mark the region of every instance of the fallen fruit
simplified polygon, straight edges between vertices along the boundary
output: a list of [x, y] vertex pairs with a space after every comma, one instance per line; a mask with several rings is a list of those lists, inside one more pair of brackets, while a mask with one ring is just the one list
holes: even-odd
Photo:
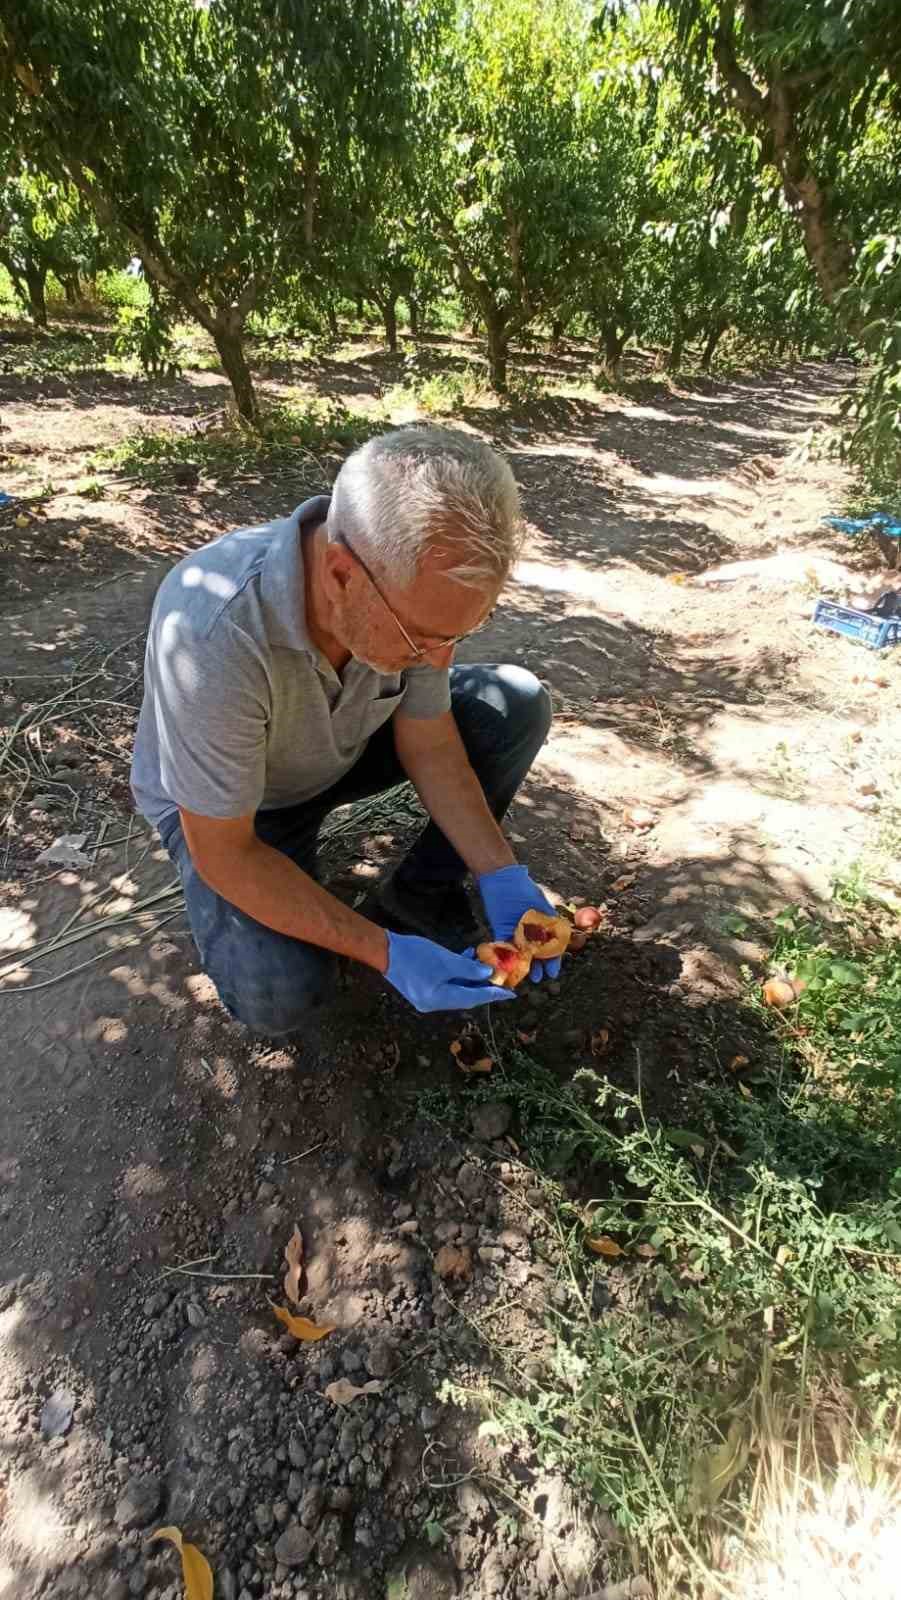
[[574, 954], [581, 952], [585, 947], [588, 942], [590, 935], [586, 932], [579, 929], [574, 929], [570, 939], [569, 949], [569, 953]]
[[794, 1003], [798, 997], [795, 991], [795, 986], [788, 980], [777, 978], [771, 978], [762, 985], [762, 994], [764, 1002], [767, 1006], [778, 1009], [782, 1009]]
[[487, 966], [492, 967], [494, 975], [490, 981], [493, 985], [514, 989], [528, 976], [531, 965], [531, 957], [511, 943], [503, 941], [483, 943], [476, 948], [476, 958]]
[[527, 952], [530, 957], [547, 960], [562, 956], [568, 949], [573, 930], [572, 924], [564, 917], [546, 914], [536, 911], [528, 911], [522, 916], [513, 936], [514, 942], [519, 950]]
[[592, 906], [583, 906], [576, 910], [573, 921], [576, 929], [585, 932], [592, 932], [598, 929], [604, 920], [604, 913], [599, 908]]
[[626, 825], [636, 830], [644, 830], [654, 827], [658, 821], [657, 814], [645, 807], [634, 807], [626, 810], [623, 815], [623, 820]]
[[478, 1030], [472, 1029], [466, 1031], [458, 1038], [451, 1041], [449, 1048], [461, 1070], [466, 1074], [491, 1072], [493, 1066], [493, 1059], [488, 1053], [487, 1043]]

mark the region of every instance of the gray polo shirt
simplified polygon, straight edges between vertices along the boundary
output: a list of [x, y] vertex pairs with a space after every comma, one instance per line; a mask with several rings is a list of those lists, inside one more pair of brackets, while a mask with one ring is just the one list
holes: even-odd
[[388, 676], [352, 659], [339, 675], [309, 640], [306, 625], [301, 531], [324, 522], [330, 499], [323, 495], [306, 501], [290, 516], [262, 526], [232, 532], [184, 558], [165, 578], [155, 598], [146, 651], [144, 696], [135, 742], [131, 778], [137, 808], [155, 825], [178, 807], [213, 818], [232, 818], [309, 799], [330, 787], [355, 764], [370, 737], [402, 706], [405, 715], [427, 719], [450, 709], [449, 672], [422, 666]]

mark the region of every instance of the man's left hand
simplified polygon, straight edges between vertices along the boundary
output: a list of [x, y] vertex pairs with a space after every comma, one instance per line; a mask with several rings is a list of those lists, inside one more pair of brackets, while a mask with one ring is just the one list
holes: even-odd
[[[479, 877], [477, 881], [494, 940], [510, 941], [521, 918], [527, 911], [538, 911], [551, 916], [556, 915], [555, 909], [532, 879], [526, 867], [519, 865], [511, 865]], [[533, 982], [540, 982], [543, 977], [557, 978], [562, 960], [558, 957], [547, 961], [533, 960], [530, 975]]]

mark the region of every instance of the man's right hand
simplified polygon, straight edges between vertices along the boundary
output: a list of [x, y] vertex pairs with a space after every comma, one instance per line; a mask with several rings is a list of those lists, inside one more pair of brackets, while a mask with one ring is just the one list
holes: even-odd
[[468, 954], [456, 954], [428, 939], [388, 932], [388, 965], [385, 974], [388, 982], [420, 1012], [467, 1009], [499, 1001], [516, 999], [512, 991], [489, 983], [493, 970]]

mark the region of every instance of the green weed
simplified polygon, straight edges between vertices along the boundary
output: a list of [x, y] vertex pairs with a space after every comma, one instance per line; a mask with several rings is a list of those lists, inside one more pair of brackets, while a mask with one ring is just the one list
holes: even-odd
[[315, 402], [302, 409], [288, 403], [266, 408], [257, 427], [250, 426], [230, 412], [203, 432], [171, 429], [140, 429], [117, 444], [97, 452], [91, 464], [151, 483], [164, 482], [175, 465], [190, 466], [216, 477], [268, 468], [281, 462], [289, 466], [302, 455], [357, 446], [378, 430], [369, 419], [354, 415], [339, 403]]

